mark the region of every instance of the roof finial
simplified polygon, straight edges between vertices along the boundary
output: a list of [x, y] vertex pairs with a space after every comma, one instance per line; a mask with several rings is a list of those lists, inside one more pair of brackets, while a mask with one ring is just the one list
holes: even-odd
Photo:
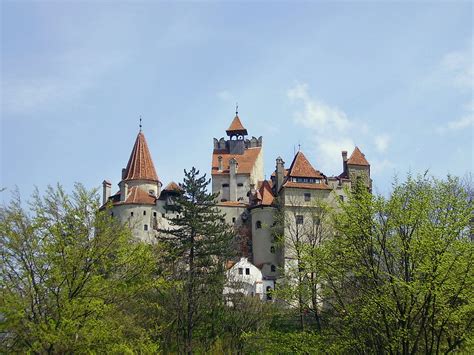
[[142, 117], [140, 114], [139, 119], [139, 132], [142, 132]]
[[235, 112], [237, 117], [238, 115], [238, 103], [236, 103], [236, 111]]
[[301, 145], [299, 142], [298, 144], [298, 151], [299, 153], [301, 149]]

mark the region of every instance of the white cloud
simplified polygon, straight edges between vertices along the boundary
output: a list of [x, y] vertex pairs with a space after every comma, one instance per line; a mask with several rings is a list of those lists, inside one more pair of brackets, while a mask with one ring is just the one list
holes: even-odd
[[[351, 154], [355, 146], [355, 138], [360, 142], [364, 139], [370, 140], [371, 130], [370, 126], [366, 122], [351, 120], [343, 110], [337, 107], [328, 105], [321, 100], [310, 96], [308, 85], [304, 83], [299, 83], [286, 92], [289, 101], [300, 107], [294, 112], [294, 122], [306, 128], [311, 133], [311, 137], [313, 150], [308, 152], [313, 155], [317, 159], [314, 163], [316, 168], [322, 171], [327, 175], [336, 175], [342, 172], [342, 161], [341, 152], [344, 150]], [[374, 143], [376, 150], [380, 153], [386, 152], [391, 138], [386, 134], [375, 135]], [[365, 144], [360, 147], [365, 153], [369, 148], [369, 145]], [[387, 167], [390, 163], [387, 159], [383, 163], [383, 167]]]
[[389, 145], [390, 141], [390, 137], [386, 134], [383, 134], [375, 136], [374, 141], [376, 148], [379, 152], [384, 153], [387, 149]]
[[392, 174], [394, 173], [393, 171], [395, 167], [394, 163], [389, 160], [389, 159], [385, 158], [380, 160], [378, 159], [373, 159], [371, 163], [371, 173], [377, 175], [388, 171]]
[[441, 67], [444, 71], [448, 72], [453, 83], [454, 84], [459, 87], [463, 87], [472, 88], [474, 79], [474, 75], [472, 55], [472, 49], [470, 45], [469, 47], [464, 50], [450, 52], [445, 55], [441, 61]]
[[308, 93], [308, 88], [307, 84], [298, 84], [293, 88], [287, 91], [287, 97], [293, 102], [301, 101], [304, 105], [303, 110], [295, 113], [295, 122], [301, 124], [305, 127], [320, 131], [332, 129], [335, 129], [339, 131], [344, 131], [350, 126], [350, 122], [345, 113], [337, 107], [332, 107], [318, 100], [311, 98]]
[[449, 121], [444, 125], [437, 127], [436, 131], [440, 134], [443, 134], [450, 131], [456, 131], [474, 126], [474, 100], [465, 105], [466, 114], [459, 118]]

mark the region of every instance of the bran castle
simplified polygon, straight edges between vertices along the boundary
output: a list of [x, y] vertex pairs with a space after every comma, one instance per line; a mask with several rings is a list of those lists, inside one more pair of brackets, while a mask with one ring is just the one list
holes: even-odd
[[[234, 226], [240, 243], [240, 261], [228, 263], [228, 276], [243, 285], [238, 291], [250, 295], [256, 295], [263, 299], [271, 299], [271, 290], [275, 287], [281, 268], [288, 268], [294, 263], [295, 255], [290, 245], [282, 247], [276, 243], [272, 231], [277, 215], [277, 200], [285, 215], [284, 223], [289, 224], [284, 230], [284, 238], [291, 239], [291, 227], [301, 226], [311, 218], [311, 208], [317, 199], [332, 204], [338, 199], [345, 200], [345, 189], [350, 188], [358, 179], [371, 190], [370, 165], [357, 146], [349, 157], [346, 151], [342, 151], [342, 173], [335, 176], [328, 176], [315, 169], [302, 152], [297, 152], [288, 168], [281, 157], [276, 158], [275, 170], [269, 180], [264, 179], [263, 137], [247, 139], [248, 133], [237, 113], [226, 132], [228, 138], [213, 139], [213, 146], [211, 172], [213, 193], [218, 193], [218, 206], [226, 216], [226, 221]], [[173, 198], [179, 193], [179, 185], [172, 181], [164, 187], [156, 172], [144, 134], [140, 129], [126, 167], [122, 171], [122, 178], [118, 185], [120, 190], [112, 195], [110, 181], [103, 180], [103, 204], [112, 203], [111, 214], [124, 222], [128, 222], [135, 236], [144, 241], [151, 241], [155, 236], [158, 228], [168, 228], [169, 211], [166, 207], [174, 202]], [[234, 292], [228, 288], [226, 292]]]

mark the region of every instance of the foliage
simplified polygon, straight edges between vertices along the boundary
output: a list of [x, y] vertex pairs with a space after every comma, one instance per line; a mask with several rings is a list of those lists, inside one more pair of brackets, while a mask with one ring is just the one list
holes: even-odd
[[365, 188], [356, 188], [348, 203], [341, 205], [341, 212], [335, 216], [336, 237], [325, 243], [325, 257], [311, 262], [325, 265], [324, 299], [328, 322], [328, 334], [333, 340], [356, 352], [418, 353], [448, 352], [464, 348], [468, 334], [472, 333], [473, 315], [473, 245], [469, 237], [473, 206], [459, 180], [451, 177], [445, 181], [424, 177], [413, 178], [409, 176], [406, 182], [401, 183], [395, 182], [393, 191], [388, 198], [372, 195]]
[[0, 209], [0, 250], [1, 254], [0, 277], [1, 284], [0, 305], [2, 335], [1, 339], [3, 351], [52, 353], [65, 352], [83, 352], [113, 350], [146, 351], [158, 349], [149, 340], [141, 327], [134, 322], [134, 318], [122, 311], [122, 305], [146, 286], [151, 254], [146, 246], [134, 242], [129, 232], [110, 217], [107, 210], [99, 211], [99, 201], [95, 191], [89, 191], [77, 184], [71, 197], [59, 186], [55, 188], [49, 187], [43, 198], [36, 192], [30, 204], [31, 212], [26, 211], [17, 195], [10, 204]]
[[[169, 266], [170, 276], [177, 284], [174, 297], [179, 301], [174, 304], [173, 329], [177, 335], [178, 350], [189, 353], [193, 351], [194, 339], [198, 339], [205, 347], [210, 345], [221, 331], [219, 323], [211, 320], [219, 319], [224, 306], [222, 294], [225, 281], [225, 262], [232, 256], [233, 230], [225, 223], [224, 216], [216, 206], [216, 195], [208, 193], [206, 189], [210, 181], [206, 179], [205, 175], [199, 177], [199, 171], [193, 167], [189, 172], [185, 171], [185, 177], [179, 193], [174, 202], [169, 208], [177, 212], [170, 220], [170, 228], [161, 230], [159, 240], [164, 243]], [[181, 348], [184, 342], [185, 347]]]

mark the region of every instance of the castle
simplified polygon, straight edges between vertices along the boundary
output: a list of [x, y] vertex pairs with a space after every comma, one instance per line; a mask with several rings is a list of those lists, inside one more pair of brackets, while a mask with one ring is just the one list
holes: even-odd
[[[213, 146], [211, 172], [213, 193], [218, 193], [218, 206], [226, 216], [226, 221], [234, 226], [240, 241], [241, 261], [229, 263], [229, 272], [233, 277], [249, 284], [244, 293], [270, 298], [270, 292], [274, 287], [281, 269], [289, 267], [295, 259], [295, 252], [289, 244], [282, 247], [276, 243], [272, 231], [279, 208], [285, 214], [284, 223], [288, 225], [283, 229], [285, 239], [291, 239], [291, 229], [303, 226], [310, 216], [315, 201], [325, 201], [330, 204], [334, 204], [336, 199], [346, 199], [345, 191], [359, 180], [371, 190], [370, 165], [363, 154], [357, 146], [349, 157], [346, 151], [342, 151], [342, 173], [334, 176], [328, 176], [315, 169], [302, 152], [297, 152], [288, 168], [281, 157], [276, 158], [275, 169], [269, 180], [264, 179], [263, 156], [263, 137], [247, 139], [248, 133], [237, 112], [226, 132], [227, 138], [213, 139]], [[166, 207], [173, 203], [173, 198], [179, 191], [179, 185], [172, 181], [164, 187], [157, 174], [144, 134], [140, 128], [127, 165], [122, 171], [122, 178], [118, 185], [119, 189], [115, 194], [111, 195], [111, 182], [103, 180], [103, 204], [112, 203], [111, 214], [124, 222], [128, 222], [135, 236], [144, 241], [152, 241], [159, 228], [167, 228], [170, 210]]]

